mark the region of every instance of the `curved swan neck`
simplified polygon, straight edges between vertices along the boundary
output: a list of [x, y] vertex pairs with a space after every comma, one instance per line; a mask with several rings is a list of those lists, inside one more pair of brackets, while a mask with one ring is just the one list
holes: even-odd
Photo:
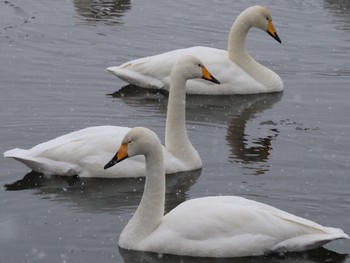
[[185, 158], [185, 156], [195, 151], [188, 137], [187, 133], [185, 120], [186, 116], [185, 103], [186, 105], [186, 92], [185, 87], [186, 83], [186, 79], [178, 70], [174, 69], [170, 77], [170, 84], [169, 97], [166, 122], [165, 143], [167, 150], [177, 157], [181, 158]]
[[165, 170], [162, 149], [159, 143], [159, 146], [151, 152], [145, 156], [146, 168], [145, 186], [141, 201], [135, 213], [121, 234], [118, 244], [125, 248], [133, 248], [131, 246], [140, 242], [150, 234], [159, 224], [164, 214], [165, 192]]
[[231, 60], [236, 62], [242, 60], [242, 58], [246, 58], [250, 57], [248, 54], [246, 47], [246, 39], [248, 32], [251, 27], [250, 23], [248, 23], [246, 17], [246, 13], [242, 12], [237, 18], [235, 22], [233, 24], [230, 31], [228, 39], [228, 51], [229, 57]]
[[252, 19], [255, 17], [255, 8], [248, 8], [239, 15], [236, 20], [233, 24], [228, 38], [228, 55], [231, 60], [240, 67], [248, 74], [258, 82], [262, 85], [261, 88], [277, 91], [283, 90], [283, 84], [281, 78], [275, 73], [271, 70], [265, 67], [259, 63], [253, 58], [249, 55], [246, 46], [246, 40], [248, 32], [253, 25]]

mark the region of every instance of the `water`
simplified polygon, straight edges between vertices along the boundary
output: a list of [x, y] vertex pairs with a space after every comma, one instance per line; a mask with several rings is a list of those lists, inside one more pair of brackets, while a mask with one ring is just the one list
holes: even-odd
[[[190, 96], [187, 101], [187, 119], [189, 135], [204, 163], [203, 170], [167, 179], [166, 211], [191, 198], [213, 195], [238, 195], [270, 204], [328, 226], [339, 227], [350, 234], [349, 156], [350, 148], [349, 130], [350, 116], [349, 90], [350, 70], [348, 55], [350, 38], [350, 6], [348, 2], [339, 0], [288, 1], [280, 2], [264, 0], [260, 3], [270, 8], [273, 15], [275, 27], [284, 44], [279, 44], [263, 32], [252, 30], [248, 37], [248, 49], [255, 58], [278, 73], [284, 81], [285, 91], [279, 94], [227, 97], [223, 98]], [[192, 45], [206, 45], [225, 49], [229, 30], [234, 20], [241, 10], [256, 3], [252, 1], [211, 1], [191, 2], [182, 0], [173, 2], [159, 1], [23, 1], [7, 0], [0, 3], [0, 77], [1, 81], [0, 112], [0, 152], [17, 147], [27, 148], [65, 133], [89, 126], [111, 124], [126, 126], [145, 126], [154, 130], [163, 140], [167, 97], [163, 94], [136, 92], [126, 89], [114, 96], [107, 96], [126, 84], [105, 71], [106, 67], [120, 64], [128, 60]], [[7, 159], [0, 159], [1, 183], [14, 191], [0, 190], [0, 262], [124, 262], [219, 262], [215, 260], [199, 260], [180, 257], [161, 257], [153, 254], [133, 253], [117, 249], [118, 236], [137, 206], [142, 194], [143, 180], [110, 180], [46, 177], [32, 173], [20, 163]], [[350, 262], [343, 254], [349, 253], [349, 241], [336, 241], [313, 253], [240, 260], [246, 262], [276, 261], [281, 262]]]

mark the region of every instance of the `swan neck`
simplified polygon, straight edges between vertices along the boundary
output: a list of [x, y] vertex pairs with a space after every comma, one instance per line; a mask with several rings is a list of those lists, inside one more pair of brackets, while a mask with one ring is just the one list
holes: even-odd
[[245, 57], [249, 57], [246, 47], [246, 40], [248, 32], [251, 27], [251, 25], [247, 22], [245, 18], [244, 13], [241, 13], [233, 24], [230, 31], [228, 39], [228, 49], [229, 57], [232, 61], [236, 62], [240, 60]]
[[228, 50], [229, 58], [237, 65], [260, 84], [262, 89], [279, 90], [284, 87], [282, 81], [278, 75], [271, 70], [265, 67], [259, 63], [253, 58], [249, 55], [246, 46], [246, 40], [248, 32], [252, 26], [250, 20], [252, 14], [248, 11], [243, 11], [238, 17], [232, 26], [229, 36], [228, 41]]
[[170, 85], [168, 105], [166, 122], [165, 143], [167, 150], [176, 156], [182, 156], [184, 153], [189, 152], [188, 148], [193, 148], [189, 140], [187, 133], [185, 120], [186, 116], [185, 103], [186, 105], [186, 89], [185, 91], [186, 79], [178, 72], [176, 71], [171, 73], [170, 80]]
[[119, 244], [125, 248], [132, 248], [133, 245], [137, 244], [143, 240], [154, 231], [161, 221], [164, 214], [165, 196], [165, 170], [162, 149], [159, 144], [159, 148], [145, 156], [146, 168], [146, 173], [144, 191], [139, 205], [134, 215], [124, 229], [120, 237]]

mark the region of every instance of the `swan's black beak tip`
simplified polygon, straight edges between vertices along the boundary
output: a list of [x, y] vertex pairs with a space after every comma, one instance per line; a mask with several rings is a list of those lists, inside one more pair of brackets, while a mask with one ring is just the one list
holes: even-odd
[[118, 162], [117, 159], [117, 155], [116, 155], [104, 166], [104, 170], [105, 170], [113, 166]]
[[211, 81], [214, 83], [219, 84], [221, 84], [215, 77], [211, 76], [212, 77]]
[[275, 32], [273, 32], [273, 33], [267, 30], [266, 32], [277, 41], [280, 43], [282, 43], [282, 42], [277, 33]]

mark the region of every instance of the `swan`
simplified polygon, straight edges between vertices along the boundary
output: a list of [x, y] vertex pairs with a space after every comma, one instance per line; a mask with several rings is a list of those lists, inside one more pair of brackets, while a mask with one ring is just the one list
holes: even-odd
[[[140, 156], [131, 159], [121, 167], [116, 167], [110, 170], [104, 170], [103, 165], [115, 151], [115, 145], [119, 145], [121, 140], [131, 128], [116, 126], [97, 126], [83, 129], [64, 135], [38, 145], [28, 150], [18, 149], [18, 148], [4, 152], [4, 157], [11, 157], [25, 164], [34, 171], [45, 174], [65, 175], [66, 176], [78, 175], [81, 177], [114, 177], [116, 178], [145, 176], [145, 171], [144, 158]], [[192, 145], [187, 134], [185, 122], [185, 84], [188, 79], [201, 77], [209, 81], [219, 83], [204, 66], [200, 60], [192, 56], [187, 55], [179, 59], [172, 69], [170, 80], [171, 85], [167, 113], [165, 139], [165, 147], [163, 147], [163, 152], [165, 161], [166, 173], [168, 174], [198, 169], [202, 167], [201, 159], [198, 153]]]
[[256, 61], [248, 54], [245, 43], [247, 34], [251, 26], [265, 31], [280, 43], [281, 41], [275, 30], [270, 12], [265, 7], [259, 6], [252, 6], [243, 11], [237, 18], [233, 24], [228, 39], [228, 51], [209, 47], [197, 46], [176, 50], [156, 55], [133, 60], [116, 67], [108, 67], [107, 70], [121, 79], [131, 84], [144, 88], [163, 89], [168, 90], [171, 68], [175, 62], [177, 57], [187, 54], [191, 54], [199, 58], [216, 77], [220, 80], [221, 84], [212, 89], [212, 83], [206, 83], [200, 80], [191, 80], [186, 83], [187, 94], [217, 95], [267, 93], [283, 91], [283, 83], [280, 77], [276, 73], [260, 64]]
[[126, 134], [116, 155], [104, 166], [105, 170], [129, 157], [140, 155], [145, 155], [146, 175], [143, 195], [137, 210], [120, 235], [118, 245], [123, 249], [189, 256], [206, 257], [238, 257], [262, 255], [272, 252], [287, 252], [309, 250], [323, 245], [333, 240], [350, 238], [341, 229], [325, 227], [306, 219], [299, 217], [265, 204], [235, 196], [215, 196], [199, 198], [183, 202], [164, 216], [165, 188], [165, 174], [162, 150], [160, 142], [156, 134], [147, 128], [135, 127]]

